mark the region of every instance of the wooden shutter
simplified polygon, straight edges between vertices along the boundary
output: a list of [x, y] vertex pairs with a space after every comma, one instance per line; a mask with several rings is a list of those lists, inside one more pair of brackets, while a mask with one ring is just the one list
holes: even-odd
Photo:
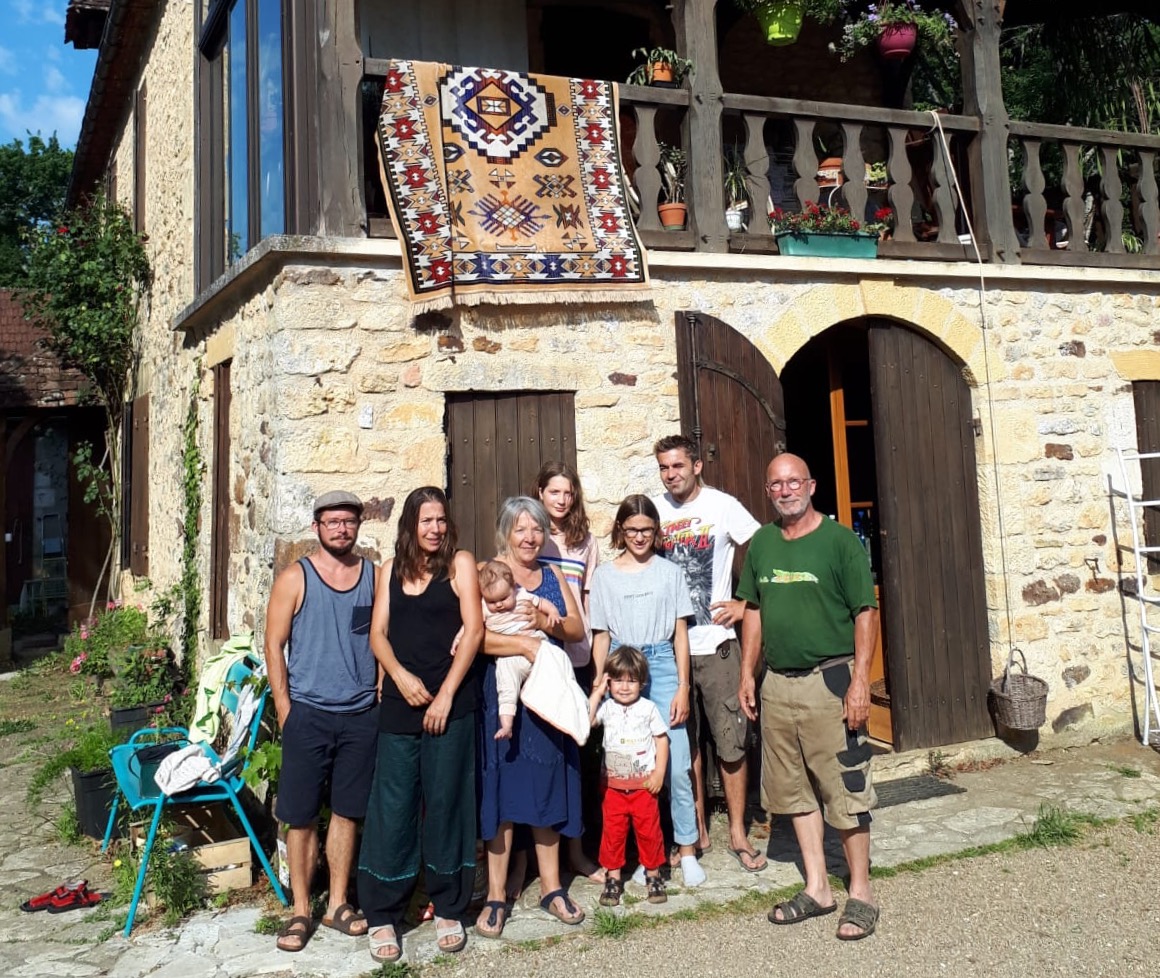
[[[1160, 381], [1137, 381], [1132, 384], [1135, 408], [1138, 452], [1143, 453], [1160, 452]], [[1141, 460], [1142, 499], [1160, 499], [1160, 459]], [[1144, 511], [1145, 544], [1149, 546], [1160, 546], [1160, 510], [1149, 508]], [[1160, 558], [1154, 558], [1149, 561], [1151, 573], [1160, 572]]]
[[121, 427], [121, 450], [120, 469], [122, 493], [122, 505], [119, 547], [121, 569], [130, 569], [132, 556], [132, 534], [133, 448], [133, 402], [129, 402], [124, 405]]
[[214, 366], [214, 398], [213, 487], [211, 551], [210, 621], [213, 639], [229, 639], [228, 602], [231, 543], [230, 536], [230, 469], [231, 447], [230, 433], [231, 383], [231, 361], [226, 361]]
[[576, 466], [574, 394], [529, 392], [491, 394], [471, 393], [447, 395], [448, 467], [448, 493], [451, 515], [459, 531], [459, 545], [482, 559], [494, 555], [494, 529], [499, 506], [507, 497], [532, 493], [536, 475], [545, 461], [560, 460]]
[[146, 123], [147, 93], [144, 81], [136, 93], [134, 117], [134, 172], [133, 205], [134, 229], [140, 234], [145, 232], [147, 184]]
[[150, 404], [149, 395], [145, 394], [135, 399], [132, 405], [131, 472], [131, 487], [129, 520], [130, 524], [130, 570], [136, 576], [147, 576], [149, 572], [149, 446]]
[[985, 704], [991, 675], [970, 393], [960, 369], [939, 347], [917, 333], [883, 320], [871, 320], [869, 334], [874, 433], [881, 521], [885, 633], [895, 750], [899, 751], [979, 739], [993, 732]]

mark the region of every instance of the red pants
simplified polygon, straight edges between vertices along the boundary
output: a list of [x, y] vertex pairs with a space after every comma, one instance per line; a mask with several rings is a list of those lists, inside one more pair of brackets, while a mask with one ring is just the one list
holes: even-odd
[[627, 791], [604, 786], [602, 798], [603, 830], [599, 855], [600, 865], [609, 870], [621, 870], [625, 861], [625, 848], [630, 824], [634, 828], [641, 862], [647, 870], [656, 870], [663, 865], [665, 858], [657, 798], [644, 789]]

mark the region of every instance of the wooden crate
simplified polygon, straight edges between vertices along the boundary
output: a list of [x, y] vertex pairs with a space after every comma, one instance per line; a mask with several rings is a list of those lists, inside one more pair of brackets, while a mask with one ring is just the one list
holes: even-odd
[[[207, 878], [207, 892], [212, 895], [252, 885], [252, 852], [248, 836], [234, 825], [221, 805], [172, 806], [166, 812], [173, 824], [173, 836], [189, 845], [189, 853], [202, 868]], [[147, 835], [148, 827], [144, 822], [130, 825], [130, 839], [133, 850], [137, 851]]]

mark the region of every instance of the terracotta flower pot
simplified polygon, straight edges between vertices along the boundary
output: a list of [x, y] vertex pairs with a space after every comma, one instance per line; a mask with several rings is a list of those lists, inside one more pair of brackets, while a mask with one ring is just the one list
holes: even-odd
[[667, 62], [654, 62], [651, 66], [651, 75], [650, 84], [657, 84], [672, 83], [674, 77], [672, 65]]
[[658, 213], [662, 225], [665, 229], [676, 230], [683, 229], [687, 221], [687, 204], [683, 203], [667, 203], [658, 205]]
[[887, 60], [903, 60], [912, 54], [917, 43], [918, 35], [918, 26], [910, 23], [899, 23], [884, 25], [878, 40], [878, 49], [881, 56]]

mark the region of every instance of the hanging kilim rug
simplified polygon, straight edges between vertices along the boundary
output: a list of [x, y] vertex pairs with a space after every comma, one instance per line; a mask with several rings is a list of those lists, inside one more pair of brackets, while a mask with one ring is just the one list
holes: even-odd
[[612, 83], [402, 60], [389, 63], [378, 130], [380, 158], [392, 218], [404, 251], [409, 288], [416, 312], [483, 303], [616, 302], [648, 300], [646, 257], [627, 209], [620, 155], [616, 90]]

